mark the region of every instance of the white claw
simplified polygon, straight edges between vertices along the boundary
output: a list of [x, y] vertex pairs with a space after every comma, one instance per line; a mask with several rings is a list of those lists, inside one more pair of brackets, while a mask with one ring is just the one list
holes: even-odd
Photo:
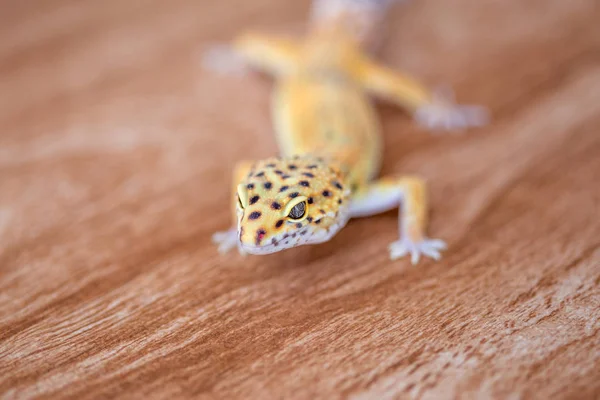
[[213, 243], [217, 244], [219, 253], [224, 254], [228, 252], [232, 249], [238, 246], [238, 241], [237, 230], [232, 228], [226, 231], [218, 232], [212, 235], [212, 239]]
[[416, 265], [418, 262], [420, 258], [420, 253], [418, 249], [415, 250], [414, 249], [411, 255], [411, 263], [414, 265]]
[[437, 250], [433, 248], [429, 247], [422, 249], [423, 254], [432, 258], [436, 260], [439, 260], [441, 257], [440, 252]]
[[424, 239], [421, 241], [416, 243], [407, 238], [403, 238], [394, 242], [389, 245], [390, 257], [393, 261], [410, 253], [411, 257], [411, 263], [414, 265], [418, 263], [422, 255], [427, 256], [438, 261], [441, 257], [440, 251], [446, 249], [446, 244], [442, 240], [436, 239]]
[[427, 239], [427, 244], [428, 242], [429, 247], [438, 250], [445, 250], [447, 247], [446, 243], [442, 240], [438, 239]]
[[415, 118], [418, 123], [427, 129], [432, 130], [439, 128], [446, 130], [459, 130], [471, 127], [486, 125], [489, 120], [489, 115], [488, 111], [485, 107], [476, 105], [455, 105], [453, 92], [447, 88], [444, 88], [435, 92], [431, 103], [421, 107], [416, 111]]

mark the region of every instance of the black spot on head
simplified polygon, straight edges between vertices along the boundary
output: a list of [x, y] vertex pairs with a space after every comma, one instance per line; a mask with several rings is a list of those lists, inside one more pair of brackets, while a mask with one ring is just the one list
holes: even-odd
[[278, 220], [275, 225], [276, 228], [280, 228], [284, 222], [283, 220]]
[[278, 246], [278, 243], [276, 239], [274, 238], [272, 238], [271, 242], [274, 246]]
[[254, 184], [252, 183], [247, 184], [247, 189], [254, 189]]
[[342, 199], [338, 199], [337, 203], [338, 201], [338, 204], [342, 204]]
[[318, 168], [318, 166], [314, 164], [307, 166], [308, 169], [313, 169]]
[[305, 172], [301, 175], [303, 175], [310, 178], [314, 178], [314, 174], [307, 172]]
[[298, 229], [302, 227], [302, 223], [298, 222], [297, 224], [296, 222], [296, 228], [298, 228]]
[[274, 172], [276, 173], [274, 174], [283, 175], [283, 171], [279, 170], [275, 170]]
[[261, 212], [257, 211], [253, 211], [255, 212], [250, 213], [248, 217], [249, 220], [255, 220], [261, 217]]
[[310, 187], [310, 185], [308, 181], [300, 181], [299, 184], [304, 187]]
[[322, 193], [323, 196], [325, 197], [329, 197], [331, 194], [328, 190], [324, 190]]
[[298, 235], [295, 233], [294, 233], [292, 234], [292, 238], [294, 238]]
[[288, 168], [291, 170], [296, 170], [297, 168], [297, 166], [292, 164], [288, 165]]
[[290, 186], [282, 186], [279, 191], [280, 193], [290, 188], [288, 187]]
[[316, 219], [314, 223], [316, 224], [320, 224], [321, 220], [322, 219], [318, 219], [317, 221]]
[[256, 195], [254, 196], [249, 200], [249, 204], [252, 205], [256, 203], [260, 198], [260, 196]]
[[325, 214], [326, 213], [325, 210], [321, 209], [319, 210], [321, 214]]
[[271, 205], [271, 208], [275, 210], [277, 210], [281, 209], [281, 205], [277, 202], [273, 202]]
[[272, 183], [270, 182], [265, 182], [263, 185], [265, 189], [270, 190], [272, 187]]
[[255, 241], [256, 245], [259, 245], [266, 234], [266, 231], [263, 229], [261, 228], [256, 231], [256, 236]]
[[336, 188], [340, 190], [344, 189], [343, 188], [343, 186], [338, 182], [336, 181], [333, 183]]
[[294, 198], [300, 195], [299, 194], [298, 192], [292, 192], [294, 193], [290, 193], [289, 196], [290, 198]]
[[262, 171], [258, 173], [254, 176], [256, 177], [260, 177], [264, 176], [264, 172]]
[[286, 179], [290, 177], [290, 175], [284, 174], [285, 175], [281, 175], [281, 179]]
[[313, 220], [313, 218], [309, 216], [308, 218], [307, 216], [307, 220], [310, 224]]
[[308, 232], [305, 230], [304, 230], [300, 232], [300, 235], [304, 235]]
[[270, 168], [274, 168], [276, 165], [273, 163], [268, 163], [270, 164], [266, 164], [266, 167]]
[[313, 204], [313, 198], [311, 197], [310, 196], [307, 200], [308, 204]]

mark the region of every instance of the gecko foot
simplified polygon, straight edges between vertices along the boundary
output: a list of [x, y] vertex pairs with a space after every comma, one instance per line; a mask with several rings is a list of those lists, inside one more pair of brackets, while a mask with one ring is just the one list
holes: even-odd
[[228, 76], [242, 76], [246, 75], [249, 69], [242, 57], [234, 51], [234, 49], [226, 45], [216, 44], [211, 46], [205, 51], [202, 54], [201, 60], [203, 68], [209, 71]]
[[471, 127], [482, 126], [486, 125], [489, 120], [489, 115], [488, 111], [485, 107], [476, 105], [457, 105], [454, 100], [453, 92], [448, 88], [444, 88], [434, 92], [432, 103], [421, 106], [416, 112], [415, 119], [420, 125], [427, 129], [434, 130], [438, 129], [449, 130], [459, 130]]
[[393, 261], [410, 253], [411, 257], [411, 262], [413, 265], [417, 264], [422, 254], [438, 261], [441, 257], [440, 252], [446, 248], [446, 244], [444, 241], [437, 239], [428, 239], [426, 238], [419, 242], [414, 242], [407, 238], [403, 238], [390, 244], [388, 248], [390, 252], [390, 257]]
[[213, 243], [217, 244], [219, 253], [223, 254], [228, 252], [234, 248], [238, 246], [238, 235], [236, 229], [233, 228], [226, 231], [217, 232], [213, 234], [212, 239]]

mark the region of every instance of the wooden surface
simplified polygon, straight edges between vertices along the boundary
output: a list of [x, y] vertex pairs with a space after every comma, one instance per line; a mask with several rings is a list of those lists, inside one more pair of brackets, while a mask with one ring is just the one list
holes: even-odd
[[210, 240], [211, 233], [227, 226], [229, 173], [236, 159], [266, 157], [276, 151], [268, 114], [269, 80], [259, 76], [219, 77], [202, 70], [201, 53], [212, 43], [224, 41], [246, 27], [282, 32], [301, 32], [308, 3], [276, 1], [118, 0], [4, 0], [0, 12], [0, 392], [2, 398], [111, 398], [336, 399], [424, 398], [579, 399], [600, 398], [600, 7], [596, 0], [501, 1], [415, 0], [399, 7], [381, 58], [431, 84], [450, 83], [462, 102], [489, 105], [495, 121], [491, 126], [461, 135], [434, 136], [419, 130], [406, 114], [390, 106], [380, 106], [386, 143], [384, 173], [418, 173], [429, 179], [432, 195], [432, 236], [448, 240], [450, 247], [442, 261], [410, 266], [408, 260], [390, 263], [385, 246], [397, 236], [395, 213], [353, 222], [329, 243], [262, 257], [218, 256]]

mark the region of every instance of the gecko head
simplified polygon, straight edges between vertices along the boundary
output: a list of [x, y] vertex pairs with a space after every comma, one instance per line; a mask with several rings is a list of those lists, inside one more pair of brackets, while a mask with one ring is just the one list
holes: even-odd
[[343, 186], [341, 171], [318, 157], [297, 156], [289, 158], [271, 158], [256, 163], [249, 174], [237, 188], [237, 201], [238, 231], [241, 248], [246, 252], [252, 254], [267, 254], [302, 245], [325, 242], [337, 233], [348, 221], [347, 209], [350, 191]]

